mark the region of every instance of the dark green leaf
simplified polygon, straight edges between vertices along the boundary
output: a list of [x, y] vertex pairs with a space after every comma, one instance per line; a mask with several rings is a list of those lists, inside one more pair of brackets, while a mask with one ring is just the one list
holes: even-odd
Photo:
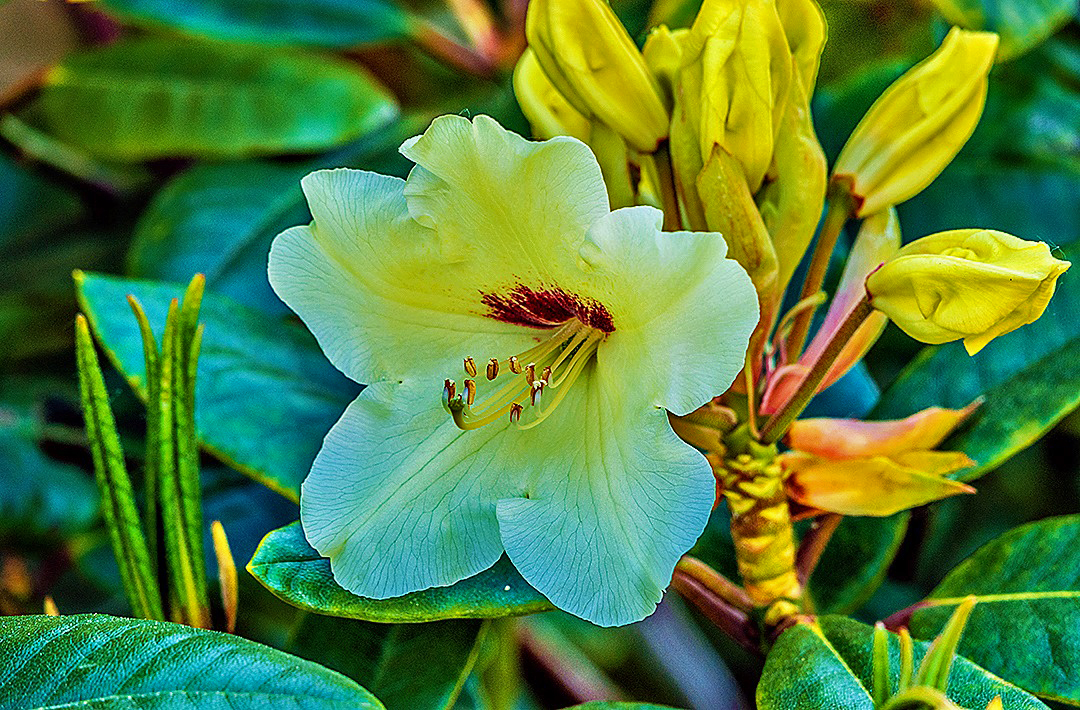
[[960, 653], [1007, 680], [1036, 694], [1080, 705], [1080, 516], [1063, 516], [1021, 526], [987, 544], [951, 572], [926, 600], [928, 607], [916, 611], [911, 622], [912, 633], [926, 639], [936, 634], [957, 604], [969, 593], [979, 598], [960, 645]]
[[229, 157], [271, 152], [315, 151], [344, 143], [386, 123], [397, 114], [392, 97], [357, 65], [314, 54], [245, 45], [144, 37], [74, 54], [49, 74], [34, 109], [53, 134], [100, 157], [125, 161], [180, 155]]
[[132, 276], [165, 281], [185, 281], [198, 271], [206, 275], [208, 290], [275, 314], [289, 312], [270, 287], [266, 272], [267, 257], [273, 237], [288, 227], [309, 222], [311, 218], [299, 186], [301, 178], [313, 169], [350, 165], [405, 176], [409, 166], [396, 150], [403, 140], [425, 129], [427, 117], [408, 116], [334, 153], [303, 164], [282, 165], [268, 161], [254, 161], [196, 165], [171, 181], [155, 196], [137, 225], [127, 265]]
[[587, 703], [573, 706], [565, 710], [674, 710], [669, 706], [664, 706], [648, 703], [624, 702], [615, 702], [595, 701]]
[[0, 538], [15, 534], [39, 534], [51, 531], [72, 532], [81, 530], [92, 524], [98, 509], [98, 494], [92, 479], [77, 467], [50, 459], [41, 452], [37, 442], [40, 426], [29, 413], [16, 403], [0, 400]]
[[528, 585], [505, 556], [491, 568], [475, 576], [448, 587], [438, 587], [386, 600], [374, 600], [356, 596], [337, 585], [332, 576], [329, 560], [320, 556], [307, 542], [298, 522], [267, 534], [248, 566], [248, 571], [274, 594], [297, 607], [322, 614], [381, 622], [413, 622], [468, 618], [491, 618], [529, 614], [554, 609], [548, 600]]
[[[198, 367], [199, 394], [196, 403], [196, 422], [201, 442], [211, 451], [265, 485], [295, 500], [323, 437], [359, 389], [329, 364], [311, 335], [299, 325], [269, 316], [214, 294], [206, 294], [200, 315], [206, 327]], [[113, 362], [144, 398], [147, 390], [140, 331], [125, 302], [126, 294], [134, 294], [144, 307], [151, 322], [164, 322], [170, 300], [184, 292], [181, 285], [79, 273], [76, 277], [79, 298], [95, 332]]]
[[970, 29], [995, 31], [1000, 35], [999, 59], [1007, 59], [1022, 53], [1039, 44], [1069, 21], [1077, 11], [1076, 0], [934, 0], [936, 4], [948, 21]]
[[0, 153], [0, 195], [4, 195], [4, 206], [0, 213], [0, 247], [6, 248], [24, 239], [49, 233], [70, 225], [80, 216], [83, 210], [80, 200], [72, 193], [19, 165], [6, 155]]
[[224, 0], [107, 0], [103, 5], [129, 19], [153, 25], [164, 25], [211, 38], [276, 45], [286, 44], [309, 45], [333, 48], [350, 48], [361, 44], [403, 38], [409, 35], [412, 23], [407, 13], [393, 0]]
[[329, 667], [355, 680], [380, 698], [389, 710], [442, 710], [452, 708], [476, 660], [476, 652], [484, 622], [477, 620], [452, 620], [418, 624], [389, 624], [339, 619], [311, 614], [303, 619], [288, 648], [290, 652]]
[[228, 634], [199, 630], [171, 623], [115, 618], [99, 614], [61, 617], [29, 616], [0, 618], [0, 706], [12, 710], [71, 707], [101, 710], [120, 707], [153, 710], [292, 708], [308, 710], [382, 710], [382, 704], [359, 685], [337, 673], [289, 654]]
[[860, 517], [845, 517], [833, 535], [809, 581], [808, 590], [818, 613], [850, 613], [857, 609], [871, 597], [883, 580], [889, 567], [897, 553], [906, 532], [910, 513], [904, 512], [884, 518]]
[[[959, 342], [927, 348], [903, 371], [895, 383], [885, 391], [872, 416], [877, 419], [903, 417], [929, 406], [963, 407], [981, 395], [987, 399], [974, 416], [972, 424], [944, 444], [941, 448], [962, 450], [978, 463], [960, 474], [961, 479], [972, 480], [1032, 443], [1080, 403], [1080, 371], [1074, 366], [1080, 356], [1080, 278], [1067, 272], [1060, 280], [1057, 291], [1042, 318], [994, 341], [974, 357], [967, 356]], [[1080, 247], [1069, 246], [1057, 256], [1075, 259]]]
[[[797, 624], [783, 633], [768, 655], [757, 693], [758, 710], [819, 710], [823, 708], [843, 708], [847, 710], [874, 710], [870, 690], [873, 677], [873, 628], [845, 617], [823, 616], [816, 625]], [[1024, 691], [1001, 680], [963, 657], [956, 657], [949, 675], [948, 697], [964, 707], [982, 710], [994, 698], [1000, 694], [1006, 709], [1047, 710], [1044, 704]], [[890, 633], [891, 684], [895, 690], [899, 678], [900, 658], [898, 638]], [[919, 663], [929, 647], [928, 642], [915, 643], [915, 664]]]

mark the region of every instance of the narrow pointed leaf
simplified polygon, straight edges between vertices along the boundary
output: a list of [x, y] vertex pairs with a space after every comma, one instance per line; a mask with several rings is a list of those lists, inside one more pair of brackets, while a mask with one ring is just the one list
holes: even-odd
[[56, 616], [25, 616], [0, 618], [0, 707], [12, 710], [80, 707], [86, 710], [107, 710], [120, 707], [153, 710], [260, 710], [268, 708], [293, 708], [297, 710], [384, 710], [381, 702], [353, 681], [329, 669], [257, 643], [223, 633], [199, 630], [171, 623], [125, 619], [99, 615]]
[[[206, 328], [198, 365], [199, 396], [196, 402], [196, 427], [204, 447], [263, 484], [295, 500], [323, 437], [360, 389], [331, 366], [308, 331], [295, 323], [273, 318], [210, 292], [204, 297], [200, 317]], [[117, 306], [129, 292], [136, 294], [152, 322], [164, 322], [170, 300], [183, 292], [183, 285], [132, 280], [81, 272], [75, 276], [79, 299], [108, 356], [142, 397], [148, 396], [139, 328], [126, 310]], [[259, 393], [275, 393], [268, 397], [252, 396]]]
[[81, 315], [76, 318], [76, 351], [83, 408], [97, 482], [102, 495], [104, 517], [127, 597], [134, 613], [141, 618], [160, 620], [164, 618], [159, 591], [134, 497], [134, 492], [124, 462], [124, 458], [100, 367], [86, 320]]
[[307, 542], [298, 522], [267, 534], [247, 567], [248, 571], [276, 596], [299, 608], [327, 615], [381, 622], [412, 622], [470, 618], [491, 618], [529, 614], [554, 609], [551, 603], [526, 583], [505, 556], [485, 572], [447, 587], [438, 587], [386, 600], [373, 600], [354, 595], [337, 585], [332, 576], [328, 559], [322, 557]]

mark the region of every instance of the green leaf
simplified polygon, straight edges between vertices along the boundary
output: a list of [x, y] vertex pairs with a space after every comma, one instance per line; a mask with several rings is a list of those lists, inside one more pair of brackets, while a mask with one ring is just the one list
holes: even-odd
[[960, 25], [968, 29], [993, 31], [1000, 34], [999, 61], [1016, 56], [1036, 46], [1066, 24], [1077, 12], [1077, 0], [934, 0], [935, 4], [950, 23]]
[[665, 706], [648, 703], [594, 701], [583, 704], [572, 706], [565, 710], [674, 710], [669, 706]]
[[530, 614], [555, 609], [549, 601], [528, 585], [505, 556], [484, 572], [450, 586], [433, 588], [386, 600], [374, 600], [356, 596], [337, 585], [332, 576], [329, 560], [320, 556], [306, 541], [299, 522], [271, 532], [265, 537], [247, 567], [248, 571], [275, 595], [294, 606], [321, 614], [381, 622], [414, 622], [469, 618], [492, 618]]
[[410, 35], [412, 20], [403, 8], [391, 0], [231, 0], [225, 2], [218, 0], [106, 0], [101, 4], [127, 19], [155, 26], [162, 25], [211, 38], [274, 45], [306, 45], [344, 49], [363, 44], [404, 38]]
[[[874, 710], [870, 689], [873, 679], [873, 628], [845, 617], [823, 616], [816, 625], [798, 624], [783, 632], [768, 655], [757, 691], [758, 710], [819, 710], [823, 708], [843, 708], [847, 710]], [[954, 659], [949, 677], [949, 698], [966, 708], [983, 709], [996, 696], [1001, 695], [1005, 707], [1012, 709], [1048, 710], [1044, 704], [1024, 691], [1005, 682], [963, 657]], [[899, 679], [900, 659], [899, 642], [895, 634], [889, 634], [891, 683], [894, 690]], [[929, 647], [925, 641], [915, 644], [915, 662], [919, 663]]]
[[[1080, 172], [1031, 165], [1027, 166], [996, 160], [959, 161], [948, 168], [925, 190], [897, 208], [906, 237], [916, 238], [944, 230], [977, 227], [991, 228], [1030, 239], [1040, 239], [1054, 246], [1068, 243], [1080, 237], [1080, 210], [1074, 196], [1080, 192]], [[966, 199], [956, 199], [961, 194]]]
[[43, 534], [50, 532], [72, 533], [85, 529], [95, 520], [99, 503], [96, 486], [88, 475], [75, 466], [50, 459], [40, 451], [37, 442], [42, 426], [19, 402], [0, 401], [0, 538], [7, 538], [12, 535]]
[[195, 271], [206, 275], [208, 290], [275, 314], [290, 312], [269, 286], [266, 269], [267, 257], [273, 237], [288, 227], [309, 222], [311, 218], [300, 188], [300, 178], [317, 168], [350, 165], [405, 176], [410, 166], [396, 150], [403, 140], [422, 131], [429, 117], [407, 116], [330, 155], [300, 164], [278, 164], [266, 160], [197, 165], [177, 176], [156, 194], [138, 222], [128, 259], [128, 269], [132, 276], [165, 281], [187, 281]]
[[[978, 464], [959, 473], [961, 480], [972, 480], [990, 470], [1037, 439], [1080, 404], [1080, 371], [1074, 366], [1080, 356], [1080, 278], [1067, 272], [1059, 281], [1058, 288], [1045, 314], [1037, 321], [996, 339], [975, 357], [967, 356], [960, 342], [926, 348], [884, 393], [872, 415], [873, 419], [900, 418], [930, 406], [962, 407], [981, 396], [987, 399], [973, 417], [972, 424], [944, 443], [940, 448], [965, 451]], [[1075, 261], [1080, 254], [1080, 246], [1069, 245], [1060, 256]]]
[[98, 615], [78, 615], [62, 617], [30, 616], [0, 618], [0, 706], [13, 710], [78, 707], [95, 710], [124, 707], [152, 710], [176, 710], [226, 708], [237, 710], [286, 707], [308, 710], [382, 710], [383, 706], [374, 696], [344, 676], [310, 662], [236, 636], [164, 622], [125, 619]]
[[845, 516], [832, 536], [809, 580], [808, 591], [819, 613], [840, 614], [853, 612], [869, 599], [884, 579], [889, 566], [895, 557], [906, 532], [910, 513], [903, 513], [883, 518]]
[[1073, 515], [1047, 519], [1016, 528], [987, 544], [953, 570], [924, 602], [927, 606], [916, 611], [910, 623], [914, 635], [925, 638], [935, 635], [964, 596], [974, 594], [978, 600], [960, 645], [960, 653], [1007, 680], [1039, 695], [1080, 706], [1080, 516]]
[[[208, 450], [265, 485], [295, 500], [323, 437], [359, 389], [331, 366], [308, 331], [298, 324], [269, 316], [208, 292], [202, 304], [201, 317], [206, 327], [198, 367], [199, 396], [196, 401], [196, 423], [200, 440]], [[76, 281], [80, 303], [108, 356], [142, 397], [146, 398], [146, 380], [140, 331], [125, 302], [126, 294], [135, 294], [153, 323], [164, 322], [170, 300], [183, 294], [182, 285], [141, 281], [77, 272]]]
[[485, 623], [478, 620], [452, 620], [419, 624], [388, 624], [339, 619], [311, 614], [302, 620], [288, 647], [290, 652], [338, 671], [360, 683], [378, 697], [389, 710], [448, 710], [453, 707], [474, 664]]
[[145, 619], [164, 619], [160, 593], [134, 497], [134, 491], [124, 463], [124, 458], [103, 377], [86, 320], [81, 315], [76, 318], [76, 352], [83, 412], [99, 490], [102, 496], [104, 517], [127, 597], [134, 614]]
[[72, 224], [83, 212], [82, 204], [76, 195], [56, 184], [26, 169], [4, 154], [0, 154], [0, 195], [5, 195], [4, 208], [0, 212], [0, 247], [7, 248], [23, 240], [55, 232]]
[[46, 127], [59, 138], [103, 158], [129, 161], [180, 155], [235, 157], [258, 153], [314, 151], [338, 145], [383, 125], [397, 114], [394, 100], [358, 65], [314, 54], [238, 44], [144, 37], [75, 53], [50, 72], [30, 114], [40, 114]]

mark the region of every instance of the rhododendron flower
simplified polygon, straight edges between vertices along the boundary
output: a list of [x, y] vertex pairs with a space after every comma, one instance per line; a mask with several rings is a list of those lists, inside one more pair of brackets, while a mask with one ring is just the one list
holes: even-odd
[[660, 232], [662, 214], [651, 206], [610, 210], [600, 168], [587, 146], [570, 137], [530, 143], [486, 117], [445, 116], [400, 149], [416, 165], [407, 181], [353, 169], [315, 172], [302, 182], [315, 221], [279, 234], [270, 254], [270, 283], [313, 331], [330, 360], [350, 378], [368, 385], [328, 434], [301, 491], [301, 519], [308, 541], [330, 561], [336, 582], [361, 597], [386, 598], [462, 580], [489, 568], [505, 552], [528, 582], [562, 609], [604, 626], [632, 622], [652, 613], [677, 561], [702, 532], [713, 504], [715, 485], [707, 460], [673, 433], [666, 413], [686, 414], [726, 390], [742, 367], [747, 341], [758, 317], [754, 288], [716, 233]]

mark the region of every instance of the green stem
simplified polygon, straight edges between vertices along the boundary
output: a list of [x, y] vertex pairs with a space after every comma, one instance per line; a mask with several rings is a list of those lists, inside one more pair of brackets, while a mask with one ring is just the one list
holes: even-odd
[[[846, 191], [833, 190], [830, 194], [826, 216], [805, 278], [800, 296], [800, 301], [810, 298], [820, 291], [826, 275], [831, 257], [840, 234], [852, 212], [851, 198]], [[788, 361], [794, 361], [802, 351], [817, 306], [812, 304], [795, 316], [785, 350], [788, 355]]]
[[839, 327], [794, 394], [783, 407], [772, 415], [761, 430], [759, 441], [769, 445], [779, 440], [817, 392], [819, 386], [851, 337], [873, 311], [868, 297], [864, 296], [854, 307]]

